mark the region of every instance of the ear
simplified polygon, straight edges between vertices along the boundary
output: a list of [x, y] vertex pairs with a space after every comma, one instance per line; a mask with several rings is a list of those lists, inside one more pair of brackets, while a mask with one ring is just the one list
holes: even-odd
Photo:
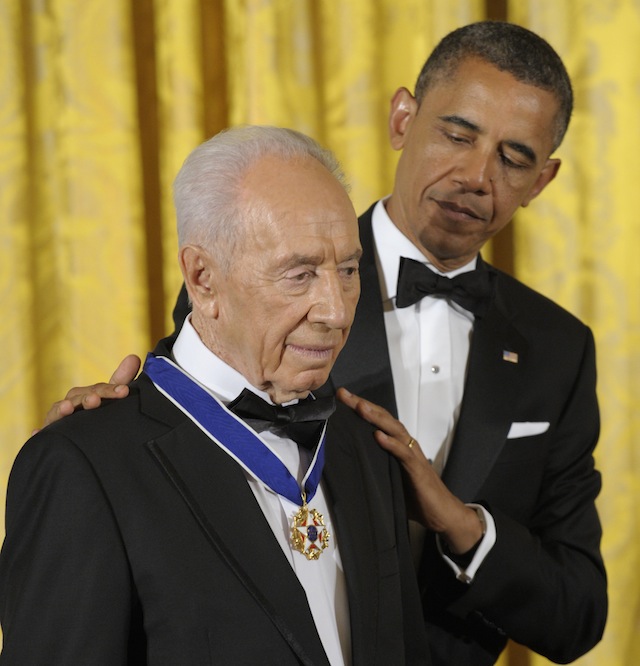
[[391, 100], [389, 120], [388, 124], [391, 147], [395, 150], [401, 150], [404, 146], [407, 133], [413, 119], [417, 113], [418, 109], [418, 102], [406, 88], [402, 87], [395, 92]]
[[544, 190], [547, 185], [555, 178], [561, 165], [561, 160], [556, 158], [552, 159], [550, 157], [546, 162], [542, 170], [526, 198], [521, 204], [522, 207], [525, 207]]
[[184, 245], [179, 252], [179, 262], [187, 290], [194, 309], [206, 317], [216, 318], [218, 314], [217, 285], [215, 265], [210, 254], [198, 245]]

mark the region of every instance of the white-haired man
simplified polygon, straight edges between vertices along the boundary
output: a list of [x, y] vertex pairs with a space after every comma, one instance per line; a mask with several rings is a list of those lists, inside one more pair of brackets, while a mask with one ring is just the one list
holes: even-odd
[[394, 460], [374, 443], [369, 426], [342, 404], [332, 416], [333, 399], [314, 399], [310, 392], [324, 384], [350, 330], [360, 290], [358, 267], [361, 251], [356, 217], [332, 156], [303, 135], [285, 129], [246, 127], [221, 133], [192, 152], [175, 182], [181, 267], [193, 309], [171, 349], [161, 341], [125, 399], [102, 409], [80, 413], [38, 433], [21, 449], [8, 486], [7, 534], [0, 559], [0, 617], [5, 638], [0, 664], [164, 665], [245, 664], [312, 665], [430, 664], [409, 549], [399, 470]]

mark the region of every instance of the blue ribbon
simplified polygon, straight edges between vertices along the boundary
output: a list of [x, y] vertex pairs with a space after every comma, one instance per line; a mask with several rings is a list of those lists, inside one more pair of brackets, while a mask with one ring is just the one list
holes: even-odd
[[[301, 504], [302, 493], [296, 480], [282, 462], [246, 424], [224, 407], [222, 403], [188, 376], [169, 359], [148, 353], [143, 369], [158, 390], [193, 420], [209, 437], [228, 453], [244, 468], [271, 489], [297, 505]], [[316, 493], [324, 465], [325, 425], [313, 459], [303, 481], [303, 485], [306, 501], [310, 501]]]

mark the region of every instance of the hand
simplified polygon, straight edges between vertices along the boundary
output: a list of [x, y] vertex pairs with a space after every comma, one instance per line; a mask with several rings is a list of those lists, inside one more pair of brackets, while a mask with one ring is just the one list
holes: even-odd
[[463, 554], [475, 546], [482, 537], [483, 527], [475, 510], [467, 506], [449, 491], [435, 471], [418, 444], [407, 431], [404, 425], [383, 408], [340, 388], [337, 392], [337, 397], [365, 420], [378, 428], [374, 436], [379, 445], [399, 460], [405, 472], [410, 517], [416, 520], [428, 529], [440, 534], [453, 554]]
[[[99, 407], [103, 399], [114, 399], [126, 397], [129, 392], [128, 383], [134, 379], [140, 368], [141, 363], [140, 358], [135, 355], [128, 355], [123, 360], [110, 378], [109, 383], [100, 383], [89, 386], [71, 388], [63, 400], [55, 402], [46, 415], [43, 427], [63, 418], [78, 410], [85, 409], [93, 409]], [[32, 432], [32, 435], [39, 431], [37, 429]]]

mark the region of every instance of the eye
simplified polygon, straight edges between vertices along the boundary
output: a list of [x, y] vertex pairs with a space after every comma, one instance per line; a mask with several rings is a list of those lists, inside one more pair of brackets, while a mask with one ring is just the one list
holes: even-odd
[[446, 131], [444, 131], [445, 137], [451, 142], [455, 144], [466, 144], [470, 143], [470, 139], [468, 137]]
[[344, 275], [348, 277], [351, 277], [359, 273], [359, 267], [357, 266], [346, 266], [348, 267], [344, 267], [340, 268], [340, 272]]
[[293, 271], [287, 274], [286, 278], [294, 283], [303, 283], [307, 281], [313, 277], [314, 273], [308, 270], [296, 270], [298, 271]]
[[529, 168], [529, 165], [513, 159], [505, 152], [500, 152], [500, 159], [504, 165], [510, 168], [517, 169], [525, 169]]

